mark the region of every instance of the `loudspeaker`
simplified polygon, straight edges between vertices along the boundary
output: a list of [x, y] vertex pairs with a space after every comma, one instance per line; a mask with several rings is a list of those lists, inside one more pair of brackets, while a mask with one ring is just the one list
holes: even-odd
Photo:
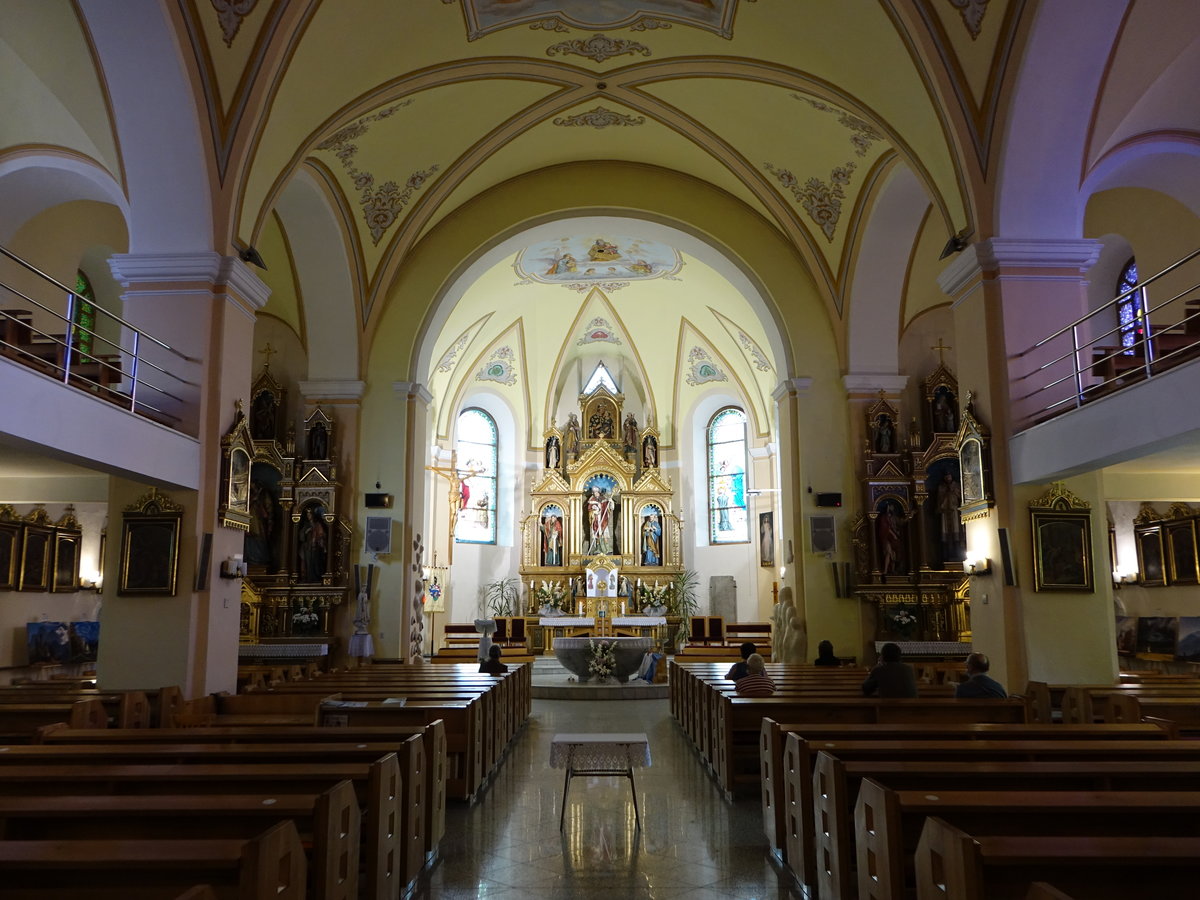
[[1012, 555], [1008, 531], [1006, 528], [999, 528], [998, 534], [1004, 578], [1004, 582], [1006, 586], [1016, 586], [1015, 571]]
[[366, 508], [392, 508], [393, 502], [393, 495], [385, 493], [365, 493], [365, 504]]
[[841, 493], [816, 493], [816, 506], [821, 507], [842, 507], [842, 497]]
[[835, 520], [833, 516], [810, 516], [810, 530], [811, 550], [815, 553], [830, 553], [836, 551], [836, 539]]
[[391, 517], [367, 517], [364, 541], [365, 549], [369, 552], [377, 554], [391, 554], [392, 522]]

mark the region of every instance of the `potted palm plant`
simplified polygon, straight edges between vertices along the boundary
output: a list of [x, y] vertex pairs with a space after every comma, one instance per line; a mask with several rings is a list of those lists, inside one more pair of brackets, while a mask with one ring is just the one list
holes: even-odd
[[513, 615], [520, 598], [519, 589], [519, 581], [515, 576], [484, 584], [484, 599], [489, 613], [494, 617], [507, 617]]
[[685, 644], [690, 632], [690, 618], [698, 612], [699, 607], [697, 597], [698, 575], [694, 570], [684, 569], [675, 575], [671, 582], [671, 601], [668, 607], [671, 613], [679, 617], [679, 623], [674, 642], [677, 650]]

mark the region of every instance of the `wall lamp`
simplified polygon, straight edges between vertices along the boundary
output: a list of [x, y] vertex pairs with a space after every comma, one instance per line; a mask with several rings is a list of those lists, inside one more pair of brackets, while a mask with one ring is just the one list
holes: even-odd
[[240, 554], [228, 558], [222, 561], [220, 571], [220, 577], [232, 579], [246, 577], [248, 574], [248, 565]]
[[969, 558], [964, 560], [963, 565], [964, 571], [971, 575], [987, 575], [991, 573], [991, 562], [987, 557]]

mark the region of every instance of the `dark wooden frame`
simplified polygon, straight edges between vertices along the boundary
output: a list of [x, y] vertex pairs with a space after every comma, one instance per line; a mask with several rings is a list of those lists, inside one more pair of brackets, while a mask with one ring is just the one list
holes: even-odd
[[[1089, 512], [1072, 512], [1031, 509], [1035, 590], [1039, 592], [1062, 591], [1093, 592], [1093, 561], [1091, 539], [1091, 517]], [[1069, 543], [1062, 538], [1073, 534], [1078, 539]]]
[[[181, 516], [177, 514], [150, 515], [126, 513], [123, 525], [120, 580], [118, 594], [123, 596], [152, 595], [174, 596], [176, 592], [178, 567]], [[165, 553], [165, 558], [161, 564], [152, 558]]]
[[[1147, 528], [1138, 528], [1135, 533], [1138, 564], [1138, 583], [1143, 586], [1165, 586], [1167, 568], [1164, 552], [1161, 526], [1154, 526]], [[1157, 563], [1157, 574], [1151, 573], [1150, 562]]]
[[75, 592], [79, 590], [80, 553], [82, 541], [81, 533], [61, 530], [55, 533], [53, 563], [50, 590], [54, 592]]
[[0, 590], [13, 590], [17, 587], [20, 558], [21, 554], [21, 526], [14, 522], [0, 522]]
[[1200, 584], [1200, 559], [1198, 559], [1195, 521], [1190, 519], [1180, 522], [1166, 524], [1165, 556], [1168, 564], [1169, 584], [1186, 584], [1191, 585]]
[[[22, 529], [21, 552], [19, 567], [19, 591], [44, 592], [49, 591], [51, 568], [53, 561], [55, 529], [51, 526], [44, 526], [25, 524]], [[40, 567], [35, 559], [31, 559], [31, 551], [35, 552], [40, 546]]]

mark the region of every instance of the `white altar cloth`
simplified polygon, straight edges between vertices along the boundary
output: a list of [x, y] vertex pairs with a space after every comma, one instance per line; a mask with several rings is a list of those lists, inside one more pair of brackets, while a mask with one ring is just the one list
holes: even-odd
[[651, 760], [647, 734], [643, 733], [577, 733], [554, 735], [551, 742], [550, 767], [566, 769], [560, 820], [560, 832], [564, 827], [568, 793], [572, 778], [577, 775], [624, 777], [629, 778], [637, 828], [641, 828], [633, 768], [650, 766]]
[[560, 616], [556, 617], [544, 617], [539, 619], [539, 625], [545, 627], [591, 627], [595, 625], [595, 619], [591, 617], [565, 616]]
[[648, 627], [661, 626], [666, 624], [666, 618], [663, 616], [620, 616], [612, 618], [612, 623], [614, 627]]

